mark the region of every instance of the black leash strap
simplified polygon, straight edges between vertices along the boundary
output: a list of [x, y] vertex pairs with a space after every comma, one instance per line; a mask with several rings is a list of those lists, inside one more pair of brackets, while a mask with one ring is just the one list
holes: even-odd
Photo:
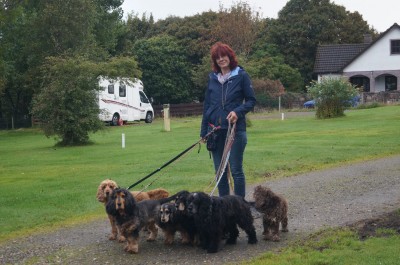
[[128, 187], [127, 189], [129, 190], [142, 182], [158, 172], [175, 161], [183, 155], [189, 151], [202, 141], [206, 139], [213, 133], [217, 130], [220, 129], [220, 126], [214, 126], [211, 131], [208, 133], [201, 139], [183, 151], [172, 159], [167, 162], [159, 168], [149, 174], [136, 182]]

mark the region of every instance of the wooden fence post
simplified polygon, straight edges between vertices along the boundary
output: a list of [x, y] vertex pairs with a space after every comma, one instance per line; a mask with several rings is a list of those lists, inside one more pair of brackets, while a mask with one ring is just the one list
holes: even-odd
[[163, 105], [164, 121], [164, 130], [166, 131], [170, 131], [170, 106], [169, 104], [165, 104]]

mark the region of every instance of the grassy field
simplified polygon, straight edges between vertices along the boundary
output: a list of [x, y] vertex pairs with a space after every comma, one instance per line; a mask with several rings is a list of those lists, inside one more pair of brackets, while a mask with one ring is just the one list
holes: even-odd
[[[200, 117], [175, 119], [171, 120], [171, 132], [163, 131], [163, 122], [159, 119], [150, 124], [139, 123], [135, 125], [119, 127], [108, 127], [103, 132], [90, 136], [94, 143], [88, 146], [62, 148], [56, 147], [54, 139], [48, 139], [37, 129], [27, 129], [11, 131], [0, 131], [0, 228], [0, 241], [20, 235], [104, 217], [104, 208], [95, 198], [97, 188], [100, 182], [106, 178], [111, 178], [123, 187], [127, 187], [156, 169], [199, 139], [199, 131]], [[302, 116], [287, 119], [271, 118], [271, 113], [250, 114], [251, 126], [248, 130], [248, 144], [245, 155], [245, 171], [248, 182], [253, 183], [265, 180], [265, 177], [283, 177], [298, 173], [325, 168], [362, 160], [400, 154], [400, 106], [348, 111], [345, 117], [331, 120], [318, 120], [311, 116]], [[182, 189], [195, 190], [210, 190], [209, 184], [214, 176], [211, 159], [203, 144], [201, 149], [197, 148], [134, 189], [139, 190], [144, 186], [154, 181], [149, 188], [163, 187], [174, 193]], [[121, 136], [124, 132], [126, 139], [126, 148], [121, 148]]]

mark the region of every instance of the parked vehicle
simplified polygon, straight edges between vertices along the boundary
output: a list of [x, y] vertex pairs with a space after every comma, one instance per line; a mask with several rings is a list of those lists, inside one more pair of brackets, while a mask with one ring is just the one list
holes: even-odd
[[304, 108], [314, 108], [315, 106], [315, 100], [311, 100], [309, 101], [308, 101], [303, 104]]
[[100, 112], [99, 117], [102, 121], [108, 122], [114, 126], [120, 125], [123, 123], [143, 120], [147, 123], [151, 123], [153, 121], [154, 111], [150, 101], [143, 91], [143, 83], [138, 79], [134, 82], [133, 82], [126, 78], [121, 78], [111, 79], [100, 77], [99, 82], [100, 90], [98, 95]]
[[[347, 101], [348, 105], [352, 107], [357, 107], [359, 103], [361, 98], [358, 95], [353, 97]], [[315, 100], [310, 100], [306, 102], [303, 105], [304, 108], [314, 108], [315, 106]]]

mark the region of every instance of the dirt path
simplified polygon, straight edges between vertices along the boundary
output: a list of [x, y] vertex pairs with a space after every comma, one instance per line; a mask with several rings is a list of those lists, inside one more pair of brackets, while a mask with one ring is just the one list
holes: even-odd
[[[281, 242], [277, 243], [262, 241], [261, 236], [262, 228], [260, 219], [255, 220], [259, 243], [255, 245], [247, 245], [245, 236], [241, 232], [237, 245], [231, 246], [224, 246], [217, 254], [208, 254], [201, 249], [182, 245], [178, 243], [172, 246], [163, 246], [161, 235], [156, 242], [147, 242], [143, 239], [140, 243], [140, 253], [136, 255], [126, 254], [119, 243], [108, 241], [107, 236], [109, 229], [109, 225], [106, 219], [70, 228], [61, 229], [51, 233], [38, 235], [12, 241], [0, 245], [0, 264], [219, 264], [232, 263], [249, 259], [262, 253], [284, 245], [290, 241], [325, 227], [335, 227], [355, 222], [362, 219], [374, 217], [400, 208], [400, 155], [387, 158], [359, 163], [347, 166], [295, 176], [267, 183], [275, 192], [285, 195], [289, 202], [289, 233], [283, 234]], [[248, 199], [250, 199], [252, 187], [248, 187]]]

